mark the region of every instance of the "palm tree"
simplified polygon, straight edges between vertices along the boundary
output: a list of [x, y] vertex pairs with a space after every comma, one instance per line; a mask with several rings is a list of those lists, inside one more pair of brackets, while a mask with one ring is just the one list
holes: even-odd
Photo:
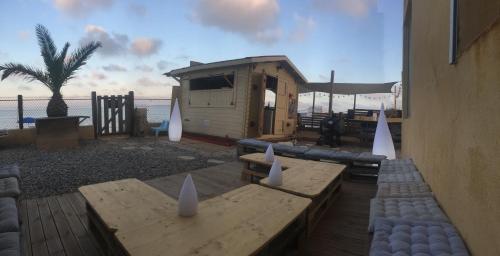
[[77, 49], [67, 58], [67, 52], [70, 44], [66, 43], [60, 53], [57, 53], [57, 49], [47, 29], [42, 25], [36, 25], [36, 31], [37, 39], [44, 62], [46, 71], [32, 67], [16, 63], [7, 63], [0, 66], [0, 71], [3, 71], [2, 81], [11, 75], [18, 75], [23, 77], [30, 82], [35, 80], [39, 81], [49, 88], [53, 94], [47, 106], [47, 117], [63, 117], [67, 116], [67, 111], [68, 107], [64, 101], [60, 91], [62, 87], [66, 85], [69, 80], [75, 77], [75, 73], [81, 66], [85, 65], [89, 57], [101, 46], [101, 42], [92, 42]]

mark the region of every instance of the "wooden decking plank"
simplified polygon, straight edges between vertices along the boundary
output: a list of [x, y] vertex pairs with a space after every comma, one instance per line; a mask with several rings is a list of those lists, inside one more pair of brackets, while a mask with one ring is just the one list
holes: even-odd
[[62, 243], [66, 253], [71, 256], [76, 255], [83, 255], [74, 235], [71, 230], [63, 212], [60, 207], [55, 197], [48, 197], [47, 200], [55, 222], [58, 231], [61, 238]]
[[36, 200], [27, 200], [28, 221], [31, 244], [32, 250], [32, 256], [42, 256], [49, 255], [46, 243], [42, 225], [40, 217]]
[[77, 239], [77, 241], [84, 254], [89, 256], [98, 255], [103, 255], [102, 251], [93, 237], [92, 234], [87, 231], [76, 214], [72, 205], [68, 201], [68, 197], [64, 196], [57, 196], [56, 198], [59, 203], [64, 214], [73, 233]]
[[344, 181], [342, 194], [339, 198], [325, 214], [310, 238], [307, 244], [305, 255], [344, 255], [348, 256], [359, 255], [367, 255], [369, 250], [371, 238], [368, 232], [369, 205], [369, 201], [376, 193], [376, 184], [355, 183]]
[[31, 239], [30, 240], [29, 223], [28, 216], [27, 201], [25, 200], [20, 202], [20, 211], [22, 223], [21, 226], [21, 255], [30, 256], [32, 256]]
[[40, 198], [36, 200], [38, 207], [41, 221], [44, 232], [45, 237], [45, 241], [47, 245], [48, 251], [50, 255], [65, 255], [64, 249], [60, 240], [60, 238], [53, 219], [48, 203], [46, 198]]
[[88, 220], [85, 203], [83, 196], [78, 192], [66, 194], [65, 195], [68, 199], [76, 214], [82, 224], [87, 231], [87, 232], [91, 232], [88, 224]]

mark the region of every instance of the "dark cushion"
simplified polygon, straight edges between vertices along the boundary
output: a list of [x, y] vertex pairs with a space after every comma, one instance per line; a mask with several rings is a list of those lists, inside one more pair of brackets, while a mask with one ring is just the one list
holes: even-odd
[[382, 160], [386, 159], [386, 156], [382, 155], [375, 155], [369, 152], [363, 152], [359, 154], [354, 160], [360, 162], [375, 163], [379, 164]]
[[12, 197], [16, 198], [19, 197], [20, 193], [21, 193], [19, 188], [18, 179], [13, 177], [9, 177], [11, 178], [6, 178], [0, 179], [0, 197]]
[[2, 197], [4, 198], [0, 198], [0, 233], [9, 232], [19, 232], [19, 219], [18, 210], [14, 198], [8, 197]]
[[0, 178], [15, 177], [19, 179], [20, 178], [20, 174], [19, 167], [17, 164], [14, 164], [10, 165], [5, 165], [0, 167]]
[[20, 233], [18, 232], [7, 232], [5, 233], [0, 233], [0, 255], [5, 256], [19, 256], [21, 255], [20, 244]]
[[258, 140], [256, 139], [243, 139], [238, 141], [238, 144], [243, 146], [257, 148], [264, 149], [264, 150], [269, 146], [267, 145], [271, 144], [270, 142]]
[[277, 143], [273, 143], [273, 145], [272, 146], [275, 153], [289, 154], [298, 155], [303, 154], [309, 150], [309, 148], [304, 146], [294, 146], [283, 144]]
[[433, 256], [442, 255], [465, 256], [469, 255], [464, 243], [457, 231], [450, 223], [421, 222], [405, 221], [399, 220], [377, 219], [375, 223], [374, 233], [369, 255], [428, 255]]
[[307, 159], [315, 160], [319, 160], [323, 159], [324, 160], [345, 161], [353, 161], [358, 155], [358, 153], [354, 153], [350, 152], [333, 150], [321, 149], [311, 149], [304, 154]]

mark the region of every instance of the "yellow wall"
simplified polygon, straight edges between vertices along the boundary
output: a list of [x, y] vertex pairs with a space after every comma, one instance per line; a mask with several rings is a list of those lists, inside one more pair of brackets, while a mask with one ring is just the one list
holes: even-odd
[[449, 1], [417, 0], [413, 2], [412, 57], [410, 68], [410, 117], [403, 122], [403, 131], [402, 154], [414, 158], [419, 169], [434, 191], [439, 202], [459, 231], [474, 255], [500, 255], [500, 90], [500, 26], [499, 21], [485, 33], [467, 50], [459, 57], [456, 65], [448, 65]]

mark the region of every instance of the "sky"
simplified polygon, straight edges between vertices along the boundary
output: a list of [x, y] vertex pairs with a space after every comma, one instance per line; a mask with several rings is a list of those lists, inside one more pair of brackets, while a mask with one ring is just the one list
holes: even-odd
[[[43, 63], [35, 36], [35, 25], [41, 24], [47, 27], [59, 49], [66, 41], [71, 44], [70, 50], [93, 40], [100, 41], [103, 45], [62, 91], [64, 97], [89, 97], [91, 90], [101, 94], [123, 94], [131, 90], [141, 97], [170, 97], [171, 85], [179, 85], [176, 81], [161, 74], [188, 65], [190, 60], [208, 62], [262, 55], [287, 55], [310, 82], [325, 82], [330, 80], [330, 70], [335, 70], [335, 82], [384, 82], [401, 80], [402, 26], [403, 0], [187, 0], [183, 1], [163, 0], [134, 1], [127, 0], [0, 0], [0, 36], [0, 65], [10, 61], [42, 68]], [[11, 97], [21, 94], [25, 96], [50, 96], [50, 91], [39, 83], [26, 81], [19, 78], [10, 77], [0, 83], [0, 97]], [[357, 100], [360, 105], [381, 104], [377, 100], [362, 97]], [[351, 104], [352, 98], [347, 97], [336, 99], [335, 104]], [[318, 95], [317, 101], [323, 104], [327, 98]], [[311, 94], [301, 98], [306, 102], [311, 102]]]

